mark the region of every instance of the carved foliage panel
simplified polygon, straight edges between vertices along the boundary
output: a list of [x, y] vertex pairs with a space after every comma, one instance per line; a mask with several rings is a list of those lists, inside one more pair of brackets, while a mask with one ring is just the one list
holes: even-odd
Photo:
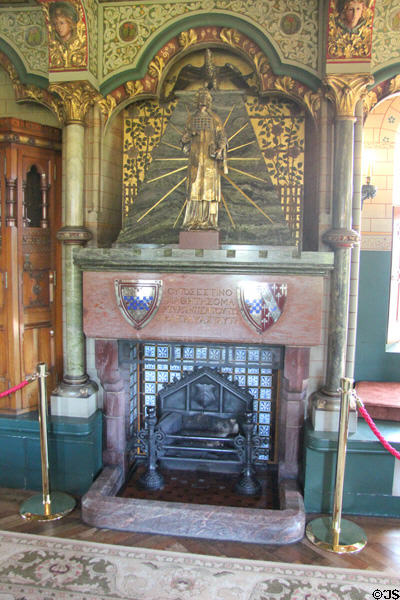
[[127, 214], [140, 185], [145, 180], [145, 175], [152, 161], [152, 151], [160, 142], [169, 118], [176, 103], [175, 101], [162, 105], [156, 101], [143, 101], [135, 104], [126, 111], [126, 117], [124, 121], [124, 143], [123, 166], [123, 182], [125, 189], [130, 191], [125, 196], [123, 214]]
[[99, 38], [98, 40], [99, 32], [98, 23], [99, 15], [98, 2], [95, 0], [85, 0], [84, 4], [88, 29], [88, 50], [89, 54], [88, 61], [89, 70], [95, 75], [98, 76], [98, 52]]
[[304, 124], [304, 111], [294, 103], [270, 98], [262, 101], [251, 96], [247, 101], [246, 107], [267, 167], [269, 176], [275, 186], [292, 185], [302, 185], [304, 168], [304, 137], [305, 133]]
[[27, 9], [20, 8], [19, 10], [2, 9], [0, 13], [0, 28], [1, 36], [18, 54], [22, 59], [28, 72], [32, 72], [39, 75], [47, 76], [48, 70], [48, 55], [47, 32], [42, 11], [40, 7], [36, 8], [31, 7]]
[[[103, 77], [108, 75], [125, 67], [135, 65], [138, 53], [152, 33], [158, 29], [162, 28], [163, 24], [171, 19], [187, 12], [187, 3], [174, 3], [150, 5], [134, 4], [104, 7], [103, 20]], [[198, 10], [202, 8], [202, 3], [198, 1], [189, 4], [191, 10]]]
[[374, 28], [372, 52], [372, 69], [381, 68], [387, 65], [400, 60], [400, 46], [399, 42], [400, 32], [400, 8], [398, 0], [383, 0], [375, 3]]
[[269, 3], [259, 0], [250, 3], [243, 0], [193, 0], [186, 2], [180, 1], [165, 3], [134, 3], [114, 5], [105, 5], [103, 9], [103, 48], [102, 53], [103, 77], [136, 65], [140, 49], [149, 38], [181, 15], [197, 14], [199, 10], [212, 12], [216, 10], [221, 10], [238, 17], [244, 17], [258, 27], [262, 28], [273, 41], [283, 59], [316, 71], [318, 67], [318, 0], [311, 0], [305, 3], [300, 0], [278, 0]]

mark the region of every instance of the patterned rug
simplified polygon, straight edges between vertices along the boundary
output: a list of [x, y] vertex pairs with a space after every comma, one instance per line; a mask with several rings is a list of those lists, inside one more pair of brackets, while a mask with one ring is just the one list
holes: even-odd
[[0, 532], [0, 600], [228, 600], [378, 600], [386, 598], [399, 598], [400, 578], [371, 571], [361, 571], [323, 567], [302, 566], [279, 563], [233, 559], [92, 543], [24, 534]]

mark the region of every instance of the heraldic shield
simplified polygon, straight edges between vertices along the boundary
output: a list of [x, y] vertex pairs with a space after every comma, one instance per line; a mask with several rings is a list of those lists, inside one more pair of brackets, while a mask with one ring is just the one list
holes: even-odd
[[242, 315], [247, 322], [260, 334], [264, 332], [275, 323], [276, 323], [282, 314], [287, 295], [287, 284], [283, 283], [263, 283], [251, 281], [246, 281], [239, 285], [237, 290], [239, 307]]
[[162, 290], [162, 280], [115, 280], [114, 284], [117, 301], [120, 310], [125, 319], [137, 329], [141, 329], [153, 318], [157, 311], [161, 300]]

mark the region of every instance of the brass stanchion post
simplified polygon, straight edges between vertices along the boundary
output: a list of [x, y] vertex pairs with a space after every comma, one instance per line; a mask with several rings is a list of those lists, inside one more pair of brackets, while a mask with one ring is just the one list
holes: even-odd
[[366, 536], [363, 530], [353, 522], [341, 519], [343, 500], [343, 492], [348, 432], [348, 426], [352, 385], [352, 381], [348, 378], [341, 378], [341, 400], [339, 424], [338, 443], [336, 473], [332, 518], [322, 517], [315, 519], [306, 526], [306, 536], [312, 543], [325, 550], [337, 553], [348, 553], [357, 552], [363, 549], [367, 542]]
[[46, 381], [47, 373], [45, 363], [39, 363], [37, 377], [39, 381], [39, 425], [41, 457], [42, 485], [42, 495], [38, 494], [28, 499], [21, 505], [20, 512], [21, 516], [27, 520], [46, 521], [60, 519], [74, 509], [76, 503], [74, 498], [67, 494], [60, 492], [56, 492], [50, 493], [47, 430], [47, 396]]

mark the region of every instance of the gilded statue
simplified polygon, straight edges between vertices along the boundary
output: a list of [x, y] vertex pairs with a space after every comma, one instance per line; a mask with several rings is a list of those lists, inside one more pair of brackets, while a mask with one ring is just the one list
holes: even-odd
[[189, 156], [188, 175], [187, 179], [185, 215], [182, 228], [188, 230], [201, 230], [218, 229], [218, 207], [221, 200], [221, 171], [227, 174], [227, 152], [228, 142], [222, 122], [218, 116], [211, 110], [212, 100], [211, 94], [207, 88], [201, 88], [197, 94], [197, 109], [189, 116], [181, 139], [182, 149]]

